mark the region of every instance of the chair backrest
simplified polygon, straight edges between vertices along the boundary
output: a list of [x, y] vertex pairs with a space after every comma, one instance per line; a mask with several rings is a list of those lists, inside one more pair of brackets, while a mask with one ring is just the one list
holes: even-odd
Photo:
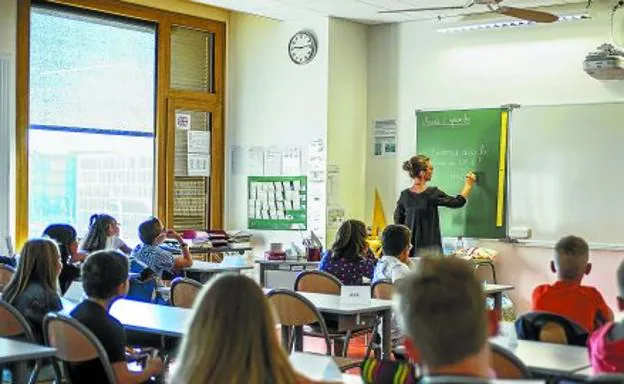
[[573, 321], [555, 313], [545, 312], [530, 312], [524, 314], [517, 319], [515, 323], [516, 332], [519, 339], [524, 340], [543, 341], [560, 343], [564, 343], [569, 345], [586, 346], [588, 335], [588, 331]]
[[11, 305], [4, 300], [0, 300], [0, 337], [11, 337], [24, 336], [27, 341], [34, 343], [36, 342], [29, 324], [25, 318]]
[[13, 276], [15, 272], [14, 268], [8, 265], [4, 264], [0, 264], [0, 292], [3, 292], [5, 286], [9, 283]]
[[473, 271], [476, 278], [480, 281], [485, 281], [489, 284], [496, 284], [496, 280], [495, 276], [494, 267], [490, 264], [476, 264]]
[[373, 298], [385, 300], [391, 300], [392, 298], [394, 288], [392, 282], [389, 280], [379, 280], [372, 284], [371, 289], [371, 295]]
[[57, 349], [56, 357], [64, 363], [76, 363], [85, 362], [90, 360], [99, 359], [103, 367], [109, 383], [113, 384], [117, 383], [115, 375], [107, 354], [99, 340], [88, 328], [78, 321], [68, 316], [57, 313], [50, 313], [45, 316], [43, 324], [44, 332], [44, 339], [49, 346]]
[[568, 344], [567, 336], [565, 330], [562, 325], [555, 322], [546, 322], [542, 327], [539, 332], [539, 336], [538, 337], [539, 341], [544, 342], [562, 344]]
[[495, 372], [498, 379], [525, 379], [531, 377], [529, 370], [520, 359], [508, 350], [491, 342], [490, 342], [492, 363], [492, 368]]
[[295, 291], [340, 295], [342, 284], [340, 280], [334, 276], [326, 272], [317, 270], [313, 270], [311, 271], [302, 271], [297, 277], [295, 281]]
[[273, 289], [266, 295], [276, 313], [277, 319], [282, 326], [290, 327], [308, 325], [318, 323], [326, 343], [326, 353], [331, 355], [331, 349], [328, 329], [322, 315], [313, 303], [298, 293], [285, 289]]
[[172, 281], [170, 295], [170, 299], [173, 306], [185, 308], [192, 308], [194, 301], [202, 287], [202, 284], [194, 280], [185, 278], [177, 278]]

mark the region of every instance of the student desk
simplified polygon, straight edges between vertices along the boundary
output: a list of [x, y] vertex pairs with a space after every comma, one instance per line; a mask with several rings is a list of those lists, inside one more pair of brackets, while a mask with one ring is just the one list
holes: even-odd
[[49, 347], [25, 342], [17, 341], [0, 337], [0, 365], [24, 361], [41, 359], [56, 356], [56, 349]]
[[226, 266], [219, 263], [206, 262], [194, 260], [192, 266], [184, 269], [184, 274], [192, 278], [192, 276], [197, 278], [195, 279], [204, 284], [212, 275], [223, 272], [232, 272], [239, 273], [243, 270], [250, 270], [254, 268], [253, 265], [235, 266]]
[[[356, 304], [352, 303], [341, 303], [340, 296], [336, 295], [302, 292], [297, 292], [310, 301], [326, 317], [338, 320], [338, 330], [343, 331], [360, 327], [370, 325], [370, 321], [366, 321], [368, 318], [377, 316], [382, 317], [382, 346], [381, 359], [389, 359], [391, 351], [391, 327], [392, 301], [388, 300], [384, 300], [372, 299], [367, 303]], [[303, 346], [303, 334], [302, 329], [296, 329], [295, 336], [295, 351], [301, 351]], [[264, 288], [265, 294], [272, 290]]]
[[[249, 243], [234, 243], [229, 245], [220, 247], [211, 247], [203, 246], [199, 244], [191, 244], [189, 247], [189, 253], [195, 257], [199, 256], [203, 256], [204, 260], [212, 261], [212, 255], [216, 254], [220, 254], [235, 253], [242, 255], [247, 251], [253, 250]], [[172, 253], [178, 255], [182, 253], [180, 249], [176, 247], [177, 248], [171, 248]], [[217, 257], [217, 262], [221, 259]]]
[[[193, 312], [189, 309], [159, 305], [124, 299], [120, 299], [115, 301], [110, 310], [110, 314], [118, 320], [127, 330], [158, 335], [161, 337], [161, 347], [163, 351], [166, 350], [165, 337], [181, 338], [185, 334], [187, 324]], [[62, 313], [69, 315], [78, 303], [70, 301], [66, 299], [62, 299], [63, 307]]]
[[[576, 372], [590, 366], [588, 351], [587, 347], [574, 346], [523, 340], [518, 340], [516, 348], [511, 350], [531, 371], [545, 375], [557, 375], [570, 377]], [[494, 337], [489, 341], [509, 349], [506, 340], [500, 337]]]
[[294, 284], [297, 276], [300, 272], [308, 270], [317, 270], [320, 262], [311, 262], [304, 259], [297, 260], [286, 260], [282, 261], [276, 260], [256, 260], [255, 263], [259, 264], [260, 270], [259, 268], [260, 282], [261, 286], [269, 288], [281, 288], [294, 289]]
[[510, 285], [488, 284], [484, 288], [486, 295], [494, 297], [494, 309], [502, 315], [502, 293], [514, 289], [514, 287]]

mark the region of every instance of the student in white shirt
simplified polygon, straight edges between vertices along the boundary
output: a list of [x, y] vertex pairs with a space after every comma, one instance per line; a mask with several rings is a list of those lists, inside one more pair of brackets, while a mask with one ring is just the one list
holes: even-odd
[[378, 262], [375, 268], [373, 279], [373, 283], [382, 280], [389, 280], [394, 284], [397, 280], [402, 278], [410, 272], [411, 264], [409, 257], [409, 253], [411, 248], [410, 239], [411, 236], [409, 228], [403, 225], [397, 225], [393, 224], [386, 227], [382, 234], [382, 245], [383, 255]]
[[81, 246], [81, 250], [86, 253], [90, 253], [101, 250], [114, 251], [120, 251], [128, 256], [132, 250], [119, 236], [120, 231], [119, 224], [115, 218], [107, 214], [93, 214], [89, 221], [89, 231]]

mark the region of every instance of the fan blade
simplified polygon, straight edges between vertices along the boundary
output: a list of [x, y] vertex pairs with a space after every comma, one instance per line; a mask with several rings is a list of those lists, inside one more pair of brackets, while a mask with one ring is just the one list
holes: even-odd
[[539, 23], [551, 23], [559, 20], [559, 17], [553, 14], [545, 12], [527, 9], [518, 8], [505, 6], [502, 6], [492, 11], [512, 17], [531, 21]]
[[474, 4], [471, 2], [463, 6], [436, 7], [418, 8], [405, 9], [395, 10], [389, 10], [377, 11], [381, 14], [386, 13], [401, 13], [414, 12], [431, 11], [435, 11], [458, 10], [462, 10], [470, 7]]

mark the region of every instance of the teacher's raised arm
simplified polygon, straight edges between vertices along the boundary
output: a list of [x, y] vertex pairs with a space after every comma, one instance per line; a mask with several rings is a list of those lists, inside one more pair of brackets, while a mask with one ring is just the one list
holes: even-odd
[[403, 170], [407, 171], [412, 181], [411, 187], [402, 191], [398, 200], [394, 215], [394, 223], [404, 225], [410, 228], [412, 245], [411, 257], [417, 256], [419, 251], [426, 249], [431, 249], [442, 252], [442, 246], [438, 206], [443, 206], [451, 208], [459, 208], [464, 206], [476, 181], [476, 175], [470, 171], [466, 176], [462, 191], [456, 196], [450, 196], [436, 187], [429, 187], [427, 184], [432, 178], [434, 168], [429, 157], [418, 155], [411, 158], [403, 163]]

